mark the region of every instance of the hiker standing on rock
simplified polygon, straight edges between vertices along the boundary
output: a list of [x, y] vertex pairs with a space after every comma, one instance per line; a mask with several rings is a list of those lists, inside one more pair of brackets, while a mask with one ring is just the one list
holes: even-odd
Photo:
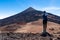
[[48, 35], [49, 36], [51, 35], [46, 31], [47, 25], [48, 18], [47, 20], [48, 13], [47, 15], [46, 11], [44, 11], [43, 14], [43, 31], [41, 35], [41, 36], [45, 36], [44, 37]]
[[47, 15], [46, 11], [44, 11], [43, 18], [43, 33], [46, 33], [47, 23], [47, 19], [48, 21], [47, 16]]
[[46, 37], [47, 36], [53, 36], [46, 31], [47, 27], [47, 25], [48, 17], [47, 19], [48, 13], [47, 14], [45, 10], [43, 13], [43, 31], [41, 35], [42, 36]]

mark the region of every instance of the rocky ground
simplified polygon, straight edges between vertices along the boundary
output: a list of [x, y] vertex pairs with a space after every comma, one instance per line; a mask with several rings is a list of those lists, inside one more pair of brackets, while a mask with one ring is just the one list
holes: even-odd
[[[25, 24], [27, 25], [23, 25], [17, 24], [19, 25], [16, 24], [8, 25], [2, 28], [0, 28], [0, 32], [1, 30], [0, 35], [0, 40], [60, 40], [60, 24], [57, 24], [52, 22], [48, 22], [47, 27], [47, 32], [48, 32], [53, 36], [50, 36], [42, 37], [40, 33], [41, 33], [43, 28], [42, 21], [43, 20], [39, 20], [37, 21], [32, 22]], [[6, 31], [11, 32], [9, 31], [13, 32], [15, 33], [9, 33], [8, 35]], [[30, 32], [31, 32], [31, 33], [30, 34]]]
[[33, 34], [35, 33], [1, 33], [0, 36], [0, 40], [60, 40], [60, 34], [58, 37], [56, 34], [54, 35], [51, 34], [51, 36], [48, 36], [44, 37], [40, 35], [42, 34], [38, 33]]

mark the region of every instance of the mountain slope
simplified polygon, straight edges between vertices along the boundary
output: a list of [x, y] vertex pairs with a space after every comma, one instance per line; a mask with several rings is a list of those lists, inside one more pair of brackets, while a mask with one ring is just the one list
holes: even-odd
[[[18, 23], [26, 23], [38, 20], [38, 19], [42, 19], [43, 11], [39, 11], [34, 9], [30, 7], [30, 8], [27, 9], [22, 12], [12, 16], [1, 20], [0, 22], [0, 26], [4, 26], [9, 24]], [[52, 14], [50, 13], [48, 13], [48, 21], [54, 22], [60, 24], [60, 17]]]
[[[27, 9], [22, 12], [7, 18], [0, 20], [0, 30], [3, 34], [3, 32], [7, 33], [5, 32], [11, 32], [9, 31], [17, 33], [24, 33], [22, 32], [27, 33], [31, 32], [34, 33], [38, 33], [42, 32], [43, 27], [43, 23], [42, 19], [43, 21], [42, 14], [43, 16], [43, 11], [39, 11], [34, 9], [30, 7], [30, 8]], [[60, 17], [52, 14], [51, 13], [47, 13], [48, 15], [48, 20], [47, 27], [47, 31], [50, 33], [55, 33], [60, 32], [59, 29], [60, 31]], [[52, 30], [53, 28], [53, 32]]]

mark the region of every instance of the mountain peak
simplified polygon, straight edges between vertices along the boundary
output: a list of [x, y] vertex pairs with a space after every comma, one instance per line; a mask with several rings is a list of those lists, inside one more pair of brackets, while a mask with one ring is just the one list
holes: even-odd
[[34, 8], [30, 7], [27, 9], [36, 10]]
[[26, 12], [31, 11], [36, 10], [34, 8], [30, 7], [26, 9], [25, 12], [28, 11]]

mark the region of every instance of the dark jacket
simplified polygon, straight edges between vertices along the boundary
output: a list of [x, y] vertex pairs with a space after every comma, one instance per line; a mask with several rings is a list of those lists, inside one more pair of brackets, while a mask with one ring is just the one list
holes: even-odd
[[43, 16], [43, 20], [46, 20], [47, 22], [47, 15], [44, 14]]

